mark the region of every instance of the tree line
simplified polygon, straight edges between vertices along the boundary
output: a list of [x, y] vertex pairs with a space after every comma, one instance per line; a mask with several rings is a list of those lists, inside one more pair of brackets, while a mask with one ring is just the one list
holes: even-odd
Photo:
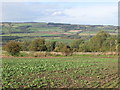
[[6, 44], [3, 49], [7, 51], [10, 54], [14, 56], [14, 55], [18, 55], [20, 52], [21, 51], [42, 51], [53, 52], [51, 51], [58, 52], [62, 52], [64, 56], [70, 55], [74, 52], [109, 52], [107, 51], [113, 52], [117, 51], [119, 46], [120, 46], [119, 38], [116, 36], [111, 35], [108, 33], [104, 31], [100, 31], [98, 34], [86, 41], [87, 40], [78, 39], [74, 41], [70, 44], [69, 45], [61, 42], [53, 41], [45, 41], [45, 39], [41, 38], [36, 39], [30, 42], [30, 41], [19, 42], [17, 41], [10, 41], [7, 43]]

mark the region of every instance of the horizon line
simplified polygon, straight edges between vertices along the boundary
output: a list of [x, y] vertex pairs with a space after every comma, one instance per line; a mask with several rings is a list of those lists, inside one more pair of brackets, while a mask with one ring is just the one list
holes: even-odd
[[71, 23], [59, 22], [45, 22], [33, 21], [0, 21], [0, 23], [57, 23], [64, 24], [77, 25], [97, 25], [110, 26], [118, 26], [120, 25], [107, 24], [79, 24]]

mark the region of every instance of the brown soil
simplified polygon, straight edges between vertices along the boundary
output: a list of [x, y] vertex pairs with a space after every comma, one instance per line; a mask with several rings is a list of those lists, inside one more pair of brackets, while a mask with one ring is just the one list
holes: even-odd
[[36, 32], [38, 33], [49, 34], [58, 34], [56, 35], [61, 34], [63, 34], [59, 32], [55, 32], [45, 31], [39, 31], [41, 32]]
[[30, 57], [32, 56], [26, 57], [21, 57], [9, 56], [3, 56], [5, 55], [2, 56], [1, 54], [0, 58], [70, 58], [68, 57], [54, 57], [50, 56], [44, 57]]

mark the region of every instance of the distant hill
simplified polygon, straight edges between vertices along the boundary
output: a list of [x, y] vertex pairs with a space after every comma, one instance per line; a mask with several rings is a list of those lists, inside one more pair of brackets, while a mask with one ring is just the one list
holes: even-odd
[[39, 22], [2, 22], [2, 25], [1, 23], [0, 27], [2, 27], [2, 33], [1, 31], [0, 36], [4, 37], [3, 38], [3, 41], [14, 40], [23, 40], [27, 39], [27, 40], [32, 38], [41, 37], [47, 38], [62, 39], [60, 38], [65, 39], [75, 39], [84, 38], [82, 37], [86, 38], [94, 36], [97, 32], [101, 31], [105, 31], [111, 34], [112, 35], [116, 35], [117, 33], [118, 28], [117, 26], [107, 25], [85, 25], [71, 24], [59, 23], [55, 23], [49, 22], [51, 23]]

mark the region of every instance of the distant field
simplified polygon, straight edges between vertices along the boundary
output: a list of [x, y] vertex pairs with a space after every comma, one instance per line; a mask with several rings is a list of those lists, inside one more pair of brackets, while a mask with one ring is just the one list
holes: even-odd
[[42, 31], [55, 32], [62, 32], [63, 30], [57, 27], [53, 27], [45, 28], [38, 27], [40, 28], [29, 28], [29, 30], [35, 32]]
[[117, 33], [117, 27], [115, 26], [100, 25], [96, 26], [98, 25], [74, 25], [70, 24], [68, 25], [64, 24], [52, 23], [53, 24], [47, 23], [41, 23], [43, 22], [39, 23], [40, 22], [36, 23], [29, 22], [27, 23], [3, 23], [2, 26], [2, 31], [0, 35], [1, 36], [3, 36], [3, 41], [8, 41], [9, 39], [9, 36], [14, 37], [20, 37], [19, 39], [17, 38], [13, 38], [9, 40], [25, 40], [23, 39], [26, 37], [29, 39], [34, 39], [30, 37], [47, 37], [45, 38], [54, 37], [69, 37], [67, 38], [71, 37], [79, 39], [78, 38], [78, 37], [91, 36], [97, 35], [95, 34], [102, 30], [105, 31], [106, 31], [112, 34], [112, 35], [116, 35]]
[[2, 75], [3, 79], [3, 88], [38, 88], [42, 87], [49, 88], [118, 88], [118, 59], [116, 58], [107, 58], [97, 57], [97, 58], [89, 56], [83, 57], [85, 56], [71, 56], [67, 57], [55, 57], [35, 58], [3, 58], [2, 63], [3, 61], [3, 71]]
[[19, 37], [28, 36], [59, 36], [61, 34], [56, 34], [48, 32], [49, 33], [44, 33], [40, 32], [42, 33], [39, 32], [37, 33], [20, 33], [10, 34], [0, 35], [1, 36], [21, 36]]
[[[83, 32], [78, 34], [81, 36], [94, 36], [99, 32]], [[108, 33], [111, 35], [117, 35], [117, 33]]]
[[71, 30], [68, 32], [81, 32], [83, 30]]

